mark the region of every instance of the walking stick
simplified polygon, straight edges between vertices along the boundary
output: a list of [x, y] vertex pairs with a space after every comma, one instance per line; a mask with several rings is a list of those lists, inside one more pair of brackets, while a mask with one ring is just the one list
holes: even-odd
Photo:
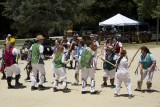
[[128, 67], [128, 69], [131, 65], [131, 64], [133, 61], [138, 52], [139, 52], [140, 48], [139, 48], [134, 55]]

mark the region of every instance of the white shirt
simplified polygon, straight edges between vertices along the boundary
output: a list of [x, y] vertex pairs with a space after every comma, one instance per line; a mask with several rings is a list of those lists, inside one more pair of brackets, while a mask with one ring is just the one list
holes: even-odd
[[128, 59], [127, 61], [126, 57], [123, 57], [120, 62], [118, 67], [117, 71], [128, 71]]
[[15, 48], [13, 48], [12, 53], [14, 55], [18, 55], [19, 54], [17, 49]]

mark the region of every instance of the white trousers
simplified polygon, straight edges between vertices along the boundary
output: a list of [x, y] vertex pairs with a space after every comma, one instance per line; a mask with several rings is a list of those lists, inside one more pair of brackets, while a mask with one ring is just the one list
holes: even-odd
[[87, 84], [86, 83], [88, 77], [90, 76], [91, 81], [90, 85], [91, 84], [90, 92], [94, 92], [95, 90], [95, 70], [94, 72], [93, 68], [82, 68], [82, 91], [86, 91], [85, 87], [86, 87]]
[[90, 68], [82, 68], [82, 78], [83, 80], [87, 80], [87, 79], [90, 75], [91, 80], [94, 80], [95, 78], [95, 73], [94, 69]]
[[12, 77], [13, 73], [16, 75], [20, 74], [20, 69], [18, 65], [19, 64], [14, 64], [10, 66], [5, 68], [7, 78], [8, 77]]
[[119, 94], [119, 90], [120, 92], [122, 82], [124, 82], [126, 87], [127, 87], [129, 95], [133, 94], [132, 93], [132, 85], [130, 77], [128, 71], [124, 71], [118, 70], [116, 76], [117, 81], [115, 90], [115, 94]]
[[58, 87], [58, 80], [61, 79], [63, 81], [62, 88], [63, 89], [67, 87], [67, 82], [66, 69], [65, 67], [60, 67], [62, 68], [55, 68], [54, 72], [55, 74], [53, 87]]
[[142, 74], [142, 78], [140, 73], [138, 80], [139, 81], [143, 81], [146, 77], [147, 81], [148, 82], [152, 82], [152, 78], [153, 78], [154, 71], [150, 72], [149, 73], [147, 69], [143, 69]]
[[108, 78], [109, 76], [110, 79], [114, 79], [115, 77], [115, 75], [116, 69], [110, 70], [104, 69], [104, 77]]
[[31, 80], [32, 86], [35, 86], [37, 82], [36, 83], [37, 77], [37, 76], [38, 71], [41, 75], [40, 74], [40, 79], [39, 83], [41, 86], [44, 82], [45, 77], [46, 73], [45, 71], [44, 64], [32, 64], [32, 75]]

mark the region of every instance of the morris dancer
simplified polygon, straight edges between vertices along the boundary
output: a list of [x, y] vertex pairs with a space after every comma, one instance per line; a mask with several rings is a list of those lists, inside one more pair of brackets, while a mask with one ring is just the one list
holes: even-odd
[[81, 64], [82, 76], [82, 89], [81, 93], [84, 94], [86, 93], [86, 88], [85, 90], [87, 83], [86, 85], [88, 76], [90, 76], [91, 81], [90, 85], [91, 84], [90, 92], [91, 94], [95, 94], [95, 71], [93, 69], [93, 65], [92, 67], [93, 61], [94, 53], [91, 49], [92, 45], [92, 42], [90, 41], [86, 41], [86, 43], [87, 47], [82, 51], [80, 63]]
[[84, 42], [82, 41], [81, 40], [78, 44], [77, 50], [76, 61], [77, 59], [76, 64], [75, 77], [75, 83], [74, 81], [73, 85], [78, 85], [79, 83], [79, 71], [81, 67], [80, 65], [81, 55], [81, 54], [84, 49]]
[[146, 82], [147, 86], [147, 89], [149, 92], [152, 85], [152, 80], [156, 65], [156, 61], [153, 55], [152, 55], [147, 47], [143, 46], [142, 48], [141, 46], [141, 54], [139, 62], [140, 70], [140, 76], [137, 83], [138, 86], [137, 89], [134, 90], [140, 91], [142, 86], [143, 81], [146, 77], [147, 80], [147, 84]]
[[91, 49], [94, 51], [94, 55], [93, 62], [93, 66], [96, 70], [97, 66], [97, 57], [96, 59], [97, 55], [97, 52], [98, 54], [97, 49], [98, 48], [100, 47], [99, 43], [96, 39], [94, 34], [91, 34], [90, 36], [92, 43], [93, 41]]
[[110, 64], [106, 62], [105, 61], [106, 60], [112, 63], [112, 64], [116, 64], [116, 60], [117, 58], [114, 52], [113, 53], [114, 50], [112, 46], [108, 46], [106, 50], [106, 55], [105, 53], [104, 58], [100, 58], [104, 61], [103, 65], [103, 68], [105, 73], [103, 77], [103, 79], [104, 83], [100, 86], [105, 87], [107, 87], [107, 81], [109, 77], [110, 79], [111, 87], [114, 88], [114, 80], [115, 76], [116, 68]]
[[11, 86], [12, 76], [14, 72], [15, 76], [15, 84], [16, 88], [18, 85], [18, 87], [24, 85], [21, 83], [19, 83], [20, 75], [21, 77], [20, 72], [20, 68], [18, 67], [18, 63], [19, 55], [18, 50], [14, 47], [15, 43], [15, 38], [10, 38], [10, 44], [6, 44], [6, 48], [5, 50], [4, 57], [5, 67], [7, 68], [5, 68], [7, 80], [8, 85], [8, 89], [15, 88], [12, 84]]
[[54, 71], [55, 75], [54, 79], [53, 90], [54, 92], [58, 91], [57, 86], [58, 88], [58, 80], [61, 79], [62, 81], [62, 88], [64, 91], [67, 87], [67, 80], [66, 71], [65, 64], [69, 63], [69, 59], [68, 61], [66, 61], [66, 57], [63, 51], [63, 46], [61, 45], [59, 45], [56, 52], [53, 62], [54, 62]]
[[123, 82], [124, 82], [126, 87], [127, 87], [129, 95], [129, 99], [132, 98], [132, 86], [130, 76], [128, 70], [128, 61], [127, 54], [126, 50], [122, 50], [120, 56], [120, 57], [117, 62], [117, 72], [116, 76], [117, 80], [115, 91], [115, 92], [114, 96], [117, 97], [121, 88], [122, 81]]
[[123, 46], [121, 42], [117, 40], [119, 39], [118, 38], [114, 38], [113, 40], [113, 44], [115, 49], [115, 52], [118, 56], [120, 54], [123, 49]]
[[[74, 68], [75, 70], [76, 66], [76, 61], [74, 56], [77, 54], [77, 46], [79, 41], [76, 42], [76, 39], [73, 39], [71, 44], [70, 47], [69, 51], [70, 57], [70, 67], [71, 65], [70, 69], [73, 69]], [[73, 60], [75, 60], [75, 66], [73, 68]]]
[[37, 82], [37, 76], [38, 70], [40, 74], [41, 72], [40, 79], [38, 87], [39, 90], [45, 90], [43, 89], [47, 88], [42, 85], [45, 81], [45, 76], [46, 74], [44, 66], [44, 62], [43, 61], [45, 58], [43, 54], [44, 48], [42, 44], [43, 44], [44, 38], [42, 35], [37, 35], [37, 40], [38, 42], [33, 44], [30, 49], [31, 53], [31, 59], [32, 71], [31, 84], [32, 82], [31, 90], [35, 90], [38, 88], [36, 87], [35, 86]]

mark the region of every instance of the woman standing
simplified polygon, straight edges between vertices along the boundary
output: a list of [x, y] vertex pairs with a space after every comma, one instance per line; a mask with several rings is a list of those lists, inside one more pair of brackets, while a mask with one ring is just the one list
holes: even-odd
[[142, 47], [141, 48], [141, 54], [139, 62], [140, 70], [140, 76], [138, 80], [138, 84], [137, 82], [138, 87], [137, 87], [136, 91], [140, 91], [142, 86], [143, 81], [146, 77], [147, 80], [147, 84], [146, 82], [147, 86], [147, 89], [149, 92], [152, 85], [152, 80], [154, 72], [156, 65], [156, 61], [152, 54], [150, 52], [148, 48], [144, 46]]
[[120, 56], [120, 57], [117, 62], [117, 72], [116, 76], [117, 80], [115, 91], [115, 92], [114, 96], [117, 97], [121, 88], [122, 81], [123, 82], [124, 82], [128, 90], [129, 96], [129, 100], [132, 96], [132, 86], [131, 81], [128, 70], [128, 61], [127, 54], [126, 50], [122, 50]]
[[55, 74], [53, 88], [54, 86], [53, 90], [54, 92], [58, 91], [57, 86], [58, 88], [58, 80], [61, 79], [63, 81], [62, 86], [62, 88], [63, 90], [67, 88], [67, 83], [66, 79], [67, 81], [66, 72], [65, 63], [66, 65], [69, 61], [70, 60], [66, 61], [66, 57], [63, 51], [63, 46], [61, 45], [59, 45], [55, 54], [55, 57], [53, 61], [54, 61], [54, 72]]

